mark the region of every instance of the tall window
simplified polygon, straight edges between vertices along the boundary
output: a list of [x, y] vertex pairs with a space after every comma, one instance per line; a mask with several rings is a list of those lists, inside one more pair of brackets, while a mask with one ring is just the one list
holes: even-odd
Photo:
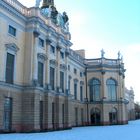
[[38, 83], [42, 88], [43, 86], [43, 79], [44, 75], [43, 77], [44, 69], [44, 64], [40, 62], [38, 62]]
[[6, 78], [6, 82], [12, 84], [13, 84], [14, 76], [14, 66], [15, 56], [9, 53], [7, 53], [7, 57], [6, 66], [6, 76], [5, 74]]
[[65, 107], [63, 103], [62, 106], [62, 122], [64, 128], [65, 120]]
[[4, 107], [4, 129], [10, 131], [11, 130], [12, 122], [12, 98], [6, 97], [5, 96]]
[[78, 123], [78, 108], [76, 106], [75, 111], [75, 124], [77, 127]]
[[81, 84], [80, 89], [80, 100], [83, 101], [83, 86]]
[[100, 99], [100, 81], [98, 79], [94, 79], [90, 81], [90, 101], [99, 101]]
[[43, 101], [40, 101], [40, 129], [43, 129]]
[[84, 121], [84, 111], [82, 107], [81, 109], [81, 122], [83, 125]]
[[107, 85], [108, 97], [109, 100], [114, 101], [117, 99], [117, 95], [116, 88], [117, 84], [116, 86], [116, 81], [112, 79], [108, 79], [107, 81]]
[[60, 87], [62, 90], [63, 93], [64, 91], [64, 72], [60, 71]]
[[56, 104], [52, 103], [52, 123], [54, 129], [55, 119], [55, 105]]
[[74, 83], [74, 99], [77, 100], [77, 83]]
[[15, 28], [10, 25], [9, 26], [8, 33], [14, 36], [16, 36], [16, 28]]
[[68, 80], [68, 88], [70, 92], [71, 81], [71, 77], [69, 75]]
[[54, 90], [54, 86], [55, 74], [55, 69], [52, 67], [50, 67], [50, 84], [52, 88], [52, 90]]

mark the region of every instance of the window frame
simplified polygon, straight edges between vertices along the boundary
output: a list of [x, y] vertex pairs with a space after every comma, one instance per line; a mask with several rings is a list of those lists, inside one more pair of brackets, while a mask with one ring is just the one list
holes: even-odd
[[8, 34], [9, 34], [15, 37], [17, 36], [17, 29], [11, 25], [9, 25], [8, 28]]

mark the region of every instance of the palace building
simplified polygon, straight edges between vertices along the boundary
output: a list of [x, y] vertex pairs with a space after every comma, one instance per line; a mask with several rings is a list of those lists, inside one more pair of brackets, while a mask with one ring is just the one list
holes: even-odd
[[79, 50], [75, 51], [71, 49], [72, 44], [71, 41], [71, 35], [68, 26], [68, 21], [69, 19], [66, 12], [59, 13], [54, 5], [54, 1], [44, 0], [42, 6], [37, 2], [35, 7], [28, 8], [24, 6], [17, 0], [1, 0], [0, 3], [0, 77], [0, 132], [22, 132], [45, 131], [68, 129], [76, 126], [97, 125], [128, 124], [127, 105], [128, 101], [125, 100], [125, 72], [124, 65], [119, 52], [118, 54], [118, 58], [114, 59], [108, 59], [104, 57], [104, 52], [102, 49], [100, 58], [92, 59], [86, 59], [84, 50]]

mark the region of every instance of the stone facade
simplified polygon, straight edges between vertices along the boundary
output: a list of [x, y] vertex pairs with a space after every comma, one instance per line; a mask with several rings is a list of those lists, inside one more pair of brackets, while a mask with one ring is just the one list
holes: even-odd
[[50, 17], [46, 17], [42, 14], [41, 9], [37, 7], [27, 8], [21, 4], [16, 0], [1, 0], [0, 5], [0, 85], [0, 132], [21, 132], [44, 131], [64, 129], [68, 129], [74, 126], [97, 125], [124, 124], [128, 123], [127, 114], [126, 102], [124, 95], [124, 81], [125, 77], [124, 73], [125, 71], [123, 63], [119, 57], [116, 59], [106, 59], [102, 54], [102, 57], [97, 59], [85, 59], [84, 51], [74, 51], [69, 48], [73, 45], [70, 41], [71, 37], [70, 32], [52, 22]]

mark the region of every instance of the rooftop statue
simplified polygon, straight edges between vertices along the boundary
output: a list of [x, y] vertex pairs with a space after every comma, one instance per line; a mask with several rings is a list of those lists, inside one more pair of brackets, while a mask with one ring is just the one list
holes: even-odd
[[49, 8], [49, 6], [54, 6], [54, 0], [43, 0], [42, 7], [41, 6], [42, 10], [44, 8]]
[[[59, 13], [54, 5], [54, 0], [43, 0], [42, 7], [41, 6], [42, 12], [46, 17], [47, 17], [51, 18], [52, 22], [61, 27], [62, 28], [67, 31], [69, 30], [68, 25], [69, 25], [68, 22], [69, 19], [66, 13], [67, 12], [63, 12], [63, 14]], [[37, 2], [40, 3], [41, 0], [36, 0], [36, 5], [38, 5]]]
[[102, 48], [101, 53], [101, 58], [104, 58], [105, 52]]

